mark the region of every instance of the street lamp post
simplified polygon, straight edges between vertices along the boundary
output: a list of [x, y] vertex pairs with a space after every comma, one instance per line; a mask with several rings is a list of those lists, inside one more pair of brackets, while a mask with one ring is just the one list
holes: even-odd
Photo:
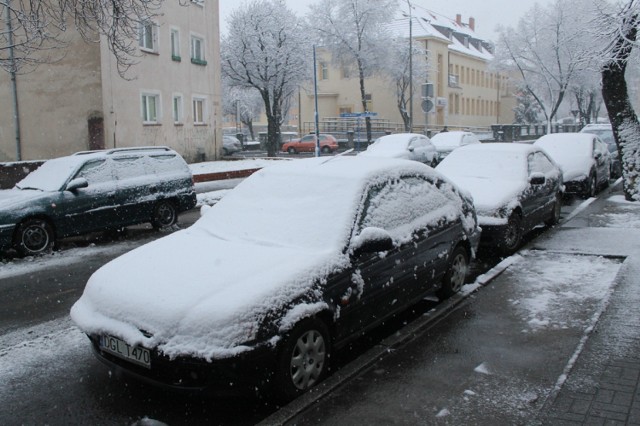
[[409, 131], [412, 132], [413, 130], [413, 63], [412, 36], [412, 6], [410, 0], [406, 0], [409, 8], [409, 73], [409, 110]]
[[314, 76], [314, 84], [315, 106], [315, 127], [316, 139], [315, 156], [318, 157], [320, 156], [320, 141], [319, 124], [318, 101], [318, 96], [317, 73], [316, 46], [314, 44], [313, 48]]

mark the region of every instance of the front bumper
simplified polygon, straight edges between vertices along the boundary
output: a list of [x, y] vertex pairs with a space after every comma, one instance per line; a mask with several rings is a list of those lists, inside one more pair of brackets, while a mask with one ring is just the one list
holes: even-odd
[[564, 182], [565, 189], [565, 193], [570, 194], [583, 194], [589, 192], [589, 180], [587, 176], [582, 178], [576, 179]]
[[157, 387], [179, 391], [187, 391], [210, 392], [216, 394], [235, 394], [254, 393], [256, 388], [264, 387], [273, 373], [276, 369], [276, 361], [277, 347], [264, 345], [258, 346], [252, 350], [230, 358], [208, 361], [204, 359], [188, 357], [180, 357], [171, 359], [155, 351], [151, 350], [151, 368], [140, 366], [101, 350], [98, 336], [89, 336], [94, 353], [98, 359], [116, 372]]

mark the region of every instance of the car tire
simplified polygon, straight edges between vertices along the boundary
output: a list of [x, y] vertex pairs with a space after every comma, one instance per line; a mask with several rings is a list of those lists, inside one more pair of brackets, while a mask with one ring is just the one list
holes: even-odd
[[562, 202], [562, 198], [560, 194], [557, 194], [554, 203], [550, 217], [544, 222], [548, 226], [552, 226], [559, 223], [561, 216]]
[[517, 250], [522, 242], [523, 233], [522, 218], [518, 212], [513, 212], [508, 219], [507, 224], [501, 238], [500, 249], [501, 254], [506, 255], [511, 255]]
[[443, 278], [441, 288], [438, 290], [437, 295], [440, 299], [446, 299], [459, 292], [464, 284], [469, 267], [469, 257], [465, 248], [461, 246], [457, 246], [452, 253], [450, 262], [447, 270]]
[[308, 318], [299, 322], [284, 338], [279, 350], [274, 389], [276, 398], [283, 402], [289, 401], [297, 397], [321, 381], [327, 373], [331, 347], [330, 337], [328, 329], [324, 322], [316, 318]]
[[295, 148], [291, 147], [289, 147], [287, 151], [289, 154], [294, 155], [292, 154], [297, 154], [297, 152]]
[[152, 226], [156, 229], [166, 228], [172, 226], [177, 223], [178, 214], [175, 205], [171, 201], [167, 200], [163, 200], [158, 202], [154, 208], [153, 214], [151, 222]]
[[588, 185], [583, 194], [583, 198], [587, 199], [585, 198], [595, 197], [597, 190], [598, 186], [597, 181], [597, 176], [592, 172], [589, 177]]
[[331, 148], [329, 146], [325, 146], [321, 148], [321, 152], [325, 154], [328, 154], [332, 152]]
[[17, 228], [15, 235], [14, 242], [15, 247], [20, 254], [24, 256], [32, 256], [50, 252], [55, 244], [55, 235], [52, 227], [46, 220], [40, 219], [28, 219], [20, 224]]

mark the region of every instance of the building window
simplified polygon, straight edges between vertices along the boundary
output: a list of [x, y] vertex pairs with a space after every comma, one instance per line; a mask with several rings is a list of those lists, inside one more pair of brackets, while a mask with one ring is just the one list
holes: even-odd
[[157, 32], [158, 26], [152, 21], [148, 20], [141, 23], [139, 31], [139, 45], [141, 49], [153, 52], [158, 52]]
[[170, 35], [171, 43], [171, 52], [172, 60], [177, 61], [181, 61], [180, 48], [180, 33], [178, 29], [171, 29]]
[[328, 64], [325, 62], [320, 62], [320, 80], [327, 80], [329, 79], [328, 70]]
[[202, 65], [206, 65], [207, 63], [205, 59], [204, 50], [204, 39], [200, 37], [195, 36], [191, 36], [191, 62], [195, 64]]
[[205, 116], [206, 112], [205, 110], [206, 100], [203, 98], [194, 98], [192, 103], [193, 115], [194, 124], [205, 124]]
[[173, 96], [172, 108], [173, 112], [173, 116], [174, 124], [181, 124], [183, 121], [183, 96], [178, 94]]
[[142, 119], [144, 124], [157, 124], [160, 115], [159, 110], [160, 102], [160, 98], [159, 94], [149, 93], [142, 93], [141, 98], [141, 109]]

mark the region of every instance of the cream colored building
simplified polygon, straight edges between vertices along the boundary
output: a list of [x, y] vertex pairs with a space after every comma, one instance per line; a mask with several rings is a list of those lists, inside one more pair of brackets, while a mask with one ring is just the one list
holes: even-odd
[[[431, 84], [428, 90], [423, 84], [413, 84], [413, 121], [414, 131], [439, 130], [446, 126], [450, 128], [486, 128], [494, 124], [513, 123], [515, 100], [508, 85], [508, 78], [490, 70], [490, 64], [493, 59], [492, 44], [479, 38], [475, 33], [475, 21], [470, 17], [468, 23], [462, 22], [461, 14], [454, 19], [447, 19], [439, 15], [417, 10], [412, 25], [413, 43], [421, 46], [428, 55], [413, 60], [426, 61], [426, 74], [418, 77], [420, 81]], [[338, 117], [343, 113], [363, 112], [357, 75], [333, 66], [328, 52], [319, 49], [317, 66], [318, 80], [318, 106], [320, 122]], [[368, 100], [368, 111], [377, 113], [376, 119], [393, 131], [404, 131], [403, 124], [397, 105], [395, 90], [393, 84], [381, 78], [366, 78], [365, 84]], [[302, 127], [303, 132], [313, 130], [314, 112], [314, 95], [313, 86], [302, 88], [299, 100], [300, 108], [298, 121]], [[393, 24], [392, 29], [409, 41], [409, 18], [401, 18]], [[423, 90], [428, 92], [433, 108], [428, 112], [422, 112]]]
[[219, 158], [222, 150], [218, 0], [189, 1], [185, 7], [174, 1], [165, 1], [158, 19], [141, 26], [138, 47], [140, 56], [123, 79], [118, 73], [115, 59], [103, 43], [87, 44], [74, 31], [68, 31], [68, 46], [59, 60], [49, 64], [43, 64], [31, 72], [16, 75], [19, 123], [17, 132], [14, 117], [12, 84], [8, 73], [0, 70], [0, 161], [15, 161], [20, 150], [22, 160], [43, 159], [66, 155], [80, 150], [151, 145], [165, 145], [174, 148], [189, 161]]

